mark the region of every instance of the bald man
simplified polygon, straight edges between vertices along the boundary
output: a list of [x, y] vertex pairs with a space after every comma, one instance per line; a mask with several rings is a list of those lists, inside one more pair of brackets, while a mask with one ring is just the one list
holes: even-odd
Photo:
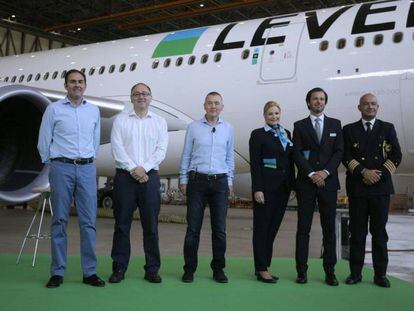
[[350, 274], [346, 280], [346, 284], [353, 285], [362, 281], [362, 268], [364, 263], [366, 239], [369, 223], [369, 230], [372, 236], [372, 256], [375, 275], [374, 283], [379, 286], [387, 288], [391, 286], [390, 281], [385, 277], [388, 263], [388, 254], [387, 245], [388, 237], [386, 229], [390, 199], [390, 194], [394, 193], [392, 175], [400, 163], [402, 156], [400, 147], [393, 124], [380, 120], [376, 118], [379, 107], [376, 95], [369, 93], [363, 95], [360, 99], [358, 108], [361, 113], [361, 119], [354, 123], [346, 125], [343, 130], [344, 136], [344, 156], [343, 163], [347, 169], [346, 187], [349, 200], [350, 222]]

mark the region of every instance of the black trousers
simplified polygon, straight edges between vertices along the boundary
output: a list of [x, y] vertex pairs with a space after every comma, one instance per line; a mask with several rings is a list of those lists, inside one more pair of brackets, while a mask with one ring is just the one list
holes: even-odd
[[213, 271], [222, 270], [225, 266], [226, 236], [226, 218], [227, 214], [229, 190], [227, 177], [214, 180], [190, 179], [187, 186], [187, 229], [184, 244], [184, 259], [185, 261], [184, 270], [190, 272], [195, 272], [198, 264], [198, 252], [200, 235], [204, 214], [205, 208], [208, 202], [210, 210], [212, 237], [212, 248], [213, 258], [211, 262], [211, 267]]
[[388, 215], [390, 199], [390, 195], [375, 195], [371, 196], [355, 197], [353, 196], [349, 197], [350, 221], [350, 258], [349, 262], [350, 266], [351, 274], [356, 275], [361, 275], [362, 269], [364, 263], [365, 255], [366, 238], [368, 231], [368, 223], [369, 225], [369, 230], [372, 236], [372, 256], [375, 275], [380, 276], [385, 276], [388, 263], [388, 254], [387, 247], [388, 237], [386, 229], [386, 224], [388, 219]]
[[296, 238], [296, 253], [295, 255], [297, 272], [306, 272], [308, 268], [307, 261], [308, 261], [309, 245], [309, 236], [316, 204], [317, 200], [318, 205], [323, 236], [323, 266], [326, 273], [334, 273], [334, 267], [337, 261], [336, 250], [336, 242], [335, 223], [336, 209], [337, 191], [329, 191], [315, 187], [314, 189], [305, 191], [301, 190], [297, 190], [298, 208], [298, 218]]
[[270, 267], [273, 253], [273, 248], [274, 240], [278, 231], [286, 210], [286, 206], [289, 196], [290, 191], [284, 187], [282, 187], [274, 191], [264, 191], [265, 204], [254, 203], [253, 212], [253, 246], [255, 271], [267, 271], [267, 268]]
[[160, 258], [158, 228], [158, 217], [160, 209], [160, 179], [157, 171], [152, 170], [147, 173], [149, 180], [145, 183], [140, 183], [130, 176], [129, 172], [117, 168], [114, 180], [114, 191], [113, 195], [114, 199], [114, 213], [115, 223], [111, 256], [113, 260], [113, 270], [126, 271], [128, 266], [131, 252], [130, 237], [130, 230], [134, 212], [138, 205], [143, 232], [143, 244], [145, 255], [145, 264], [144, 268], [146, 272], [154, 273], [158, 271], [160, 267]]

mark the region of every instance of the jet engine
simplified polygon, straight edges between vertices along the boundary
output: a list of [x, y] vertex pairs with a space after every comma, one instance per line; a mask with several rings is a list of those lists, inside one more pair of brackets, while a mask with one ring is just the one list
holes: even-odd
[[32, 188], [42, 186], [47, 186], [48, 182], [48, 170], [42, 163], [37, 148], [38, 134], [43, 113], [51, 100], [35, 89], [29, 87], [18, 85], [0, 85], [0, 201], [16, 203], [24, 202], [32, 199], [38, 195], [32, 192]]

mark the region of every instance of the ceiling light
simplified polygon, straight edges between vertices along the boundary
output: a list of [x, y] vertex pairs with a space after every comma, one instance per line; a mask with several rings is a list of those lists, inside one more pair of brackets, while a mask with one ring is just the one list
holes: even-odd
[[198, 5], [201, 7], [204, 7], [204, 4], [202, 3]]

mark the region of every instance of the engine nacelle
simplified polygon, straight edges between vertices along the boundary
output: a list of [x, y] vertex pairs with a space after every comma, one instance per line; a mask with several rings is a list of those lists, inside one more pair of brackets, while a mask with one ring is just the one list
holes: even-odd
[[35, 89], [20, 85], [0, 85], [0, 201], [5, 202], [18, 203], [27, 201], [35, 198], [38, 194], [32, 192], [33, 187], [43, 187], [48, 185], [48, 168], [41, 163], [40, 155], [37, 150], [38, 133], [43, 113], [51, 101]]

